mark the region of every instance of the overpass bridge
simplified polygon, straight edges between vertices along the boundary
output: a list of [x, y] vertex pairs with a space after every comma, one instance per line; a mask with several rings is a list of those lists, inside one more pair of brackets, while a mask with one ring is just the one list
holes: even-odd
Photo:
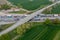
[[38, 15], [46, 9], [55, 5], [59, 3], [60, 3], [60, 1], [59, 1], [57, 2], [56, 2], [50, 5], [39, 10], [31, 14], [25, 18], [20, 20], [13, 25], [8, 28], [7, 29], [2, 31], [1, 33], [0, 31], [0, 36], [2, 36], [2, 35], [7, 33], [13, 30], [18, 27], [18, 26], [23, 24], [27, 22], [31, 19]]

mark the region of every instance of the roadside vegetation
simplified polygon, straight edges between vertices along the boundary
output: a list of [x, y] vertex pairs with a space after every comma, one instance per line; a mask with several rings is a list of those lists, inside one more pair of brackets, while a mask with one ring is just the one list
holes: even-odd
[[26, 14], [27, 12], [28, 11], [21, 10], [19, 11], [13, 11], [8, 13], [19, 14]]
[[2, 5], [0, 5], [0, 10], [6, 10], [11, 8], [12, 7], [6, 4]]
[[[56, 18], [57, 19], [50, 21], [52, 20], [46, 19], [45, 22], [29, 22], [22, 25], [18, 27], [14, 30], [10, 32], [9, 33], [4, 35], [0, 37], [0, 40], [12, 40], [15, 36], [20, 35], [16, 40], [28, 40], [26, 39], [33, 40], [53, 40], [58, 32], [59, 31], [60, 31], [60, 20]], [[6, 37], [6, 35], [7, 35], [7, 36]], [[7, 39], [7, 37], [8, 37], [8, 38]], [[59, 40], [59, 39], [58, 38], [58, 40]], [[59, 32], [59, 33], [60, 33], [60, 32]]]
[[5, 25], [0, 25], [0, 32], [6, 29], [12, 25], [14, 24], [3, 24]]
[[49, 8], [42, 12], [45, 14], [60, 14], [60, 4], [56, 4], [56, 5]]

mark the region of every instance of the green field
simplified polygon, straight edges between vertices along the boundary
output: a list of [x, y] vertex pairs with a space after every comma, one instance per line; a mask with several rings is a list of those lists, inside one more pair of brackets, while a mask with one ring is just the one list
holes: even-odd
[[58, 5], [52, 6], [52, 7], [47, 9], [44, 11], [43, 12], [43, 13], [48, 14], [60, 14], [60, 4], [56, 4]]
[[47, 5], [52, 4], [50, 3], [53, 3], [48, 0], [16, 0], [18, 1], [14, 0], [7, 0], [9, 1], [13, 4], [19, 6], [17, 7], [21, 7], [28, 10], [34, 10], [38, 8], [40, 8], [38, 9], [42, 8]]
[[[34, 28], [32, 28], [25, 33], [24, 34], [23, 36], [17, 39], [18, 40], [28, 40], [26, 39], [31, 40], [53, 40], [55, 37], [58, 31], [60, 31], [60, 25], [54, 25], [56, 24], [52, 25], [47, 25], [39, 24], [40, 23], [36, 24], [32, 27]], [[59, 38], [58, 40], [60, 40]], [[60, 35], [60, 32], [59, 33]], [[60, 36], [59, 37], [60, 39]]]
[[[59, 37], [60, 33], [60, 21], [56, 20], [52, 21], [54, 22], [47, 20], [49, 21], [41, 22], [43, 23], [39, 22], [29, 22], [22, 25], [18, 27], [14, 30], [10, 32], [9, 33], [4, 35], [0, 37], [0, 40], [12, 40], [15, 36], [19, 35], [21, 36], [16, 39], [17, 40], [28, 40], [26, 39], [31, 40], [56, 40], [56, 39], [60, 40], [60, 35]], [[57, 37], [58, 37], [58, 38], [57, 39]]]

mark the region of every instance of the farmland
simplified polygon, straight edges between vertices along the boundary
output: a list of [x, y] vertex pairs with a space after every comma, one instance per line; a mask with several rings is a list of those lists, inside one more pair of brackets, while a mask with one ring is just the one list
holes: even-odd
[[28, 40], [26, 39], [33, 40], [53, 40], [54, 37], [59, 30], [60, 27], [54, 26], [47, 26], [39, 25], [37, 26], [36, 26], [30, 30], [25, 33], [23, 37], [22, 35], [22, 38], [18, 38], [18, 40], [21, 40], [19, 39], [24, 40]]
[[19, 7], [21, 7], [28, 10], [34, 10], [40, 8], [38, 9], [42, 8], [47, 5], [52, 4], [50, 3], [53, 3], [48, 0], [16, 0], [18, 1], [14, 0], [7, 0], [9, 1], [13, 4]]
[[[21, 21], [20, 20], [14, 24], [13, 22], [12, 24], [0, 25], [0, 40], [60, 40], [60, 16], [57, 16], [55, 17], [54, 15], [53, 16], [47, 15], [47, 16], [44, 16], [45, 14], [60, 14], [60, 4], [57, 4], [57, 5], [50, 7], [51, 5], [50, 4], [52, 4], [52, 2], [48, 0], [7, 0], [13, 4], [13, 6], [10, 7], [11, 6], [3, 5], [3, 6], [1, 5], [2, 7], [1, 7], [2, 9], [1, 10], [2, 10], [2, 13], [5, 10], [12, 8], [14, 10], [8, 13], [12, 13], [13, 15], [10, 15], [8, 14], [9, 18], [10, 16], [14, 16], [13, 19], [15, 19], [16, 17], [19, 17], [14, 15], [17, 13], [17, 14], [30, 14], [29, 16], [26, 17], [26, 19], [24, 18], [24, 19], [21, 19]], [[44, 10], [42, 13], [46, 13], [41, 16], [41, 15], [38, 15], [40, 12], [38, 12]], [[17, 10], [17, 11], [15, 11], [15, 8], [19, 9], [22, 8], [23, 10], [20, 10], [19, 11]], [[37, 20], [34, 21], [31, 21], [32, 19], [34, 19], [34, 16], [36, 17]], [[44, 10], [45, 8], [42, 7], [47, 7], [47, 6], [51, 8], [48, 8], [46, 10]], [[7, 14], [7, 10], [5, 14]], [[42, 10], [39, 9], [43, 8]], [[30, 13], [33, 13], [33, 14], [30, 14]], [[16, 5], [15, 7], [14, 5]], [[49, 4], [50, 6], [48, 6]], [[23, 10], [25, 10], [24, 12]], [[36, 13], [35, 11], [37, 11]], [[38, 16], [37, 18], [36, 16]], [[56, 18], [55, 20], [54, 18]], [[45, 21], [43, 22], [43, 20]], [[5, 17], [6, 15], [4, 16]], [[3, 10], [3, 9], [5, 9]], [[25, 16], [23, 15], [23, 16]], [[30, 16], [30, 15], [32, 15]], [[38, 18], [38, 17], [40, 17]], [[50, 18], [52, 18], [50, 19]], [[5, 20], [3, 19], [3, 20]], [[40, 20], [42, 20], [40, 21]], [[39, 21], [37, 22], [37, 21]], [[19, 25], [19, 24], [21, 24]], [[17, 6], [17, 7], [16, 7]], [[37, 10], [38, 10], [38, 11]], [[34, 12], [34, 13], [33, 12]], [[35, 14], [34, 14], [35, 13]], [[15, 18], [14, 17], [15, 17]], [[18, 18], [17, 18], [18, 19]], [[49, 18], [49, 19], [48, 18]], [[30, 19], [30, 20], [29, 19]], [[6, 30], [5, 30], [6, 29]]]
[[[5, 39], [5, 40], [11, 40], [12, 39], [12, 37], [14, 38], [15, 36], [20, 35], [20, 37], [17, 38], [17, 40], [27, 40], [28, 38], [29, 40], [52, 40], [55, 39], [56, 35], [59, 37], [59, 35], [58, 34], [60, 34], [59, 30], [60, 31], [60, 21], [55, 20], [54, 22], [51, 22], [51, 21], [45, 21], [45, 22], [29, 22], [29, 23], [26, 23], [18, 27], [16, 29], [8, 33], [8, 34], [3, 35], [2, 37], [0, 37], [1, 40], [4, 40]], [[5, 35], [7, 35], [6, 37]], [[60, 40], [60, 39], [57, 39]], [[7, 38], [8, 37], [8, 39]], [[58, 34], [57, 34], [58, 33]]]

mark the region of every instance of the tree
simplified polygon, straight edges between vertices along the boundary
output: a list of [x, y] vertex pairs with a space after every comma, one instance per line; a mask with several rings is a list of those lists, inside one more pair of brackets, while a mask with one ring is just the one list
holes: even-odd
[[6, 10], [11, 8], [11, 6], [5, 4], [0, 6], [2, 7], [0, 8], [1, 10], [5, 9]]
[[11, 40], [9, 34], [5, 34], [5, 35], [0, 36], [0, 40]]
[[60, 24], [60, 20], [57, 18], [52, 22], [55, 24]]
[[44, 23], [44, 24], [49, 25], [53, 24], [51, 23], [53, 22], [49, 19], [46, 19]]

